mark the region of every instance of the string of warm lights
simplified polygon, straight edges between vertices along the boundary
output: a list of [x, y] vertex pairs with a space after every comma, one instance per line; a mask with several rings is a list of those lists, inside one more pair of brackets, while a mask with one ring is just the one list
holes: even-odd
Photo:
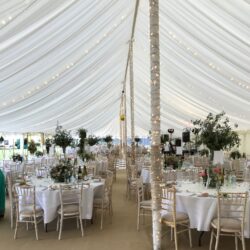
[[[186, 44], [182, 41], [171, 31], [167, 31], [167, 33], [179, 46], [183, 46], [183, 48], [191, 53], [191, 55], [196, 56], [196, 58], [203, 62], [204, 64], [209, 66], [212, 69], [216, 70], [221, 73], [223, 72], [221, 68], [215, 66], [215, 64], [209, 63], [211, 62], [205, 60], [205, 57], [204, 57], [190, 46]], [[220, 99], [216, 99], [211, 96], [209, 96], [205, 99], [209, 100], [209, 103], [213, 103], [215, 107], [219, 110], [225, 110], [225, 104], [220, 102], [222, 100]], [[249, 120], [249, 116], [248, 118], [245, 113], [241, 114], [240, 115], [241, 110], [236, 112], [230, 111], [230, 113], [229, 117], [232, 119], [236, 120], [239, 118], [246, 119], [244, 120]], [[196, 91], [196, 96], [200, 95], [200, 99], [202, 100], [207, 94], [206, 94], [202, 91]], [[238, 84], [244, 88], [249, 91], [249, 88], [247, 84], [241, 84], [238, 80]], [[188, 90], [189, 89], [194, 89], [194, 87], [189, 83], [187, 83]], [[229, 79], [228, 74], [224, 72], [223, 76], [227, 79]], [[185, 102], [188, 101], [183, 97], [179, 97]], [[170, 88], [178, 88], [178, 87], [174, 85], [170, 85], [173, 86]], [[235, 78], [230, 77], [231, 82], [233, 79], [235, 82]], [[198, 114], [194, 114], [198, 117], [200, 117], [200, 115]], [[148, 83], [148, 80], [144, 80], [145, 83]], [[160, 64], [164, 67], [164, 62]], [[170, 97], [168, 101], [170, 103], [171, 99]], [[174, 106], [176, 107], [176, 102], [174, 102]], [[145, 48], [142, 50], [147, 51]], [[210, 109], [206, 108], [204, 109], [208, 110]], [[183, 111], [183, 106], [181, 108]], [[182, 124], [186, 124], [185, 122]]]
[[83, 54], [73, 61], [70, 62], [60, 69], [50, 77], [38, 85], [26, 91], [20, 95], [21, 96], [11, 98], [11, 100], [7, 102], [7, 101], [2, 102], [2, 106], [7, 107], [5, 106], [10, 106], [20, 101], [21, 101], [27, 97], [29, 97], [46, 88], [61, 77], [63, 75], [73, 68], [74, 67], [80, 62], [92, 51], [106, 39], [122, 24], [123, 24], [127, 17], [129, 17], [130, 13], [125, 13], [127, 14], [122, 15], [119, 22], [118, 23], [114, 23], [108, 31], [103, 34], [96, 40], [94, 44], [87, 49], [85, 49]]
[[160, 143], [160, 79], [160, 59], [159, 36], [159, 0], [150, 0], [150, 52], [151, 82], [150, 86], [151, 86], [151, 137], [152, 140], [151, 145], [151, 176], [152, 210], [153, 242], [153, 250], [161, 250], [161, 222], [160, 224], [161, 214], [160, 212], [161, 208], [161, 190], [160, 186], [161, 174], [161, 166]]
[[10, 9], [12, 10], [5, 11], [5, 13], [4, 17], [0, 18], [0, 29], [2, 29], [7, 25], [16, 19], [19, 15], [25, 11], [27, 11], [33, 3], [37, 1], [38, 0], [32, 0], [34, 1], [29, 0], [25, 0], [19, 8], [16, 3], [15, 8]]
[[229, 72], [225, 72], [225, 70], [220, 66], [216, 65], [216, 63], [209, 61], [205, 60], [206, 57], [201, 55], [201, 52], [196, 51], [193, 47], [188, 44], [184, 42], [180, 39], [178, 37], [174, 32], [168, 30], [167, 32], [172, 41], [174, 41], [181, 47], [182, 47], [187, 50], [190, 54], [198, 59], [198, 60], [206, 65], [207, 65], [213, 70], [224, 77], [229, 80], [236, 85], [250, 92], [250, 83], [247, 83], [246, 81], [239, 79], [235, 76], [232, 76]]

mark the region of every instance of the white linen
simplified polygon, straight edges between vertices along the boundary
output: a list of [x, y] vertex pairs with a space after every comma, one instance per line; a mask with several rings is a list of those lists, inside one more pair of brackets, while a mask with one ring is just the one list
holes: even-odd
[[[119, 136], [119, 121], [118, 117], [125, 70], [135, 6], [135, 0], [83, 0], [24, 1], [16, 0], [0, 0], [1, 11], [0, 36], [0, 115], [1, 119], [0, 131], [23, 133], [29, 131], [54, 132], [57, 120], [67, 129], [75, 130], [80, 127], [84, 127], [90, 132], [101, 136], [110, 134]], [[194, 1], [166, 0], [160, 2], [161, 89], [161, 127], [163, 131], [169, 128], [174, 128], [176, 133], [181, 133], [184, 127], [189, 127], [191, 119], [204, 118], [208, 112], [218, 112], [224, 109], [233, 123], [237, 123], [241, 130], [250, 129], [249, 43], [249, 16], [250, 6], [245, 0], [209, 1]], [[135, 111], [137, 135], [147, 135], [150, 128], [150, 98], [146, 98], [150, 92], [149, 27], [149, 1], [140, 1], [135, 32], [134, 51]], [[130, 115], [128, 111], [126, 119], [130, 120]]]
[[[44, 223], [48, 223], [54, 220], [57, 216], [57, 210], [60, 203], [59, 191], [58, 189], [54, 190], [52, 188], [52, 190], [47, 188], [51, 183], [49, 179], [40, 179], [32, 178], [32, 182], [36, 187], [36, 197], [38, 205], [44, 210]], [[100, 196], [104, 182], [98, 182], [88, 181], [85, 183], [90, 183], [90, 187], [88, 188], [84, 188], [83, 191], [82, 217], [82, 219], [90, 219], [92, 218], [93, 206], [93, 202], [94, 196]]]
[[[217, 191], [214, 189], [207, 189], [203, 188], [197, 184], [191, 185], [193, 184], [185, 184], [178, 188], [177, 186], [178, 190], [182, 190], [182, 192], [177, 192], [176, 201], [177, 207], [177, 211], [187, 213], [190, 219], [190, 227], [198, 230], [199, 231], [210, 231], [210, 224], [212, 220], [217, 214], [217, 200], [216, 195]], [[246, 219], [245, 230], [244, 234], [246, 238], [250, 238], [250, 200], [249, 198], [247, 205]], [[244, 183], [242, 185], [229, 188], [223, 188], [222, 191], [228, 191], [228, 192], [232, 191], [237, 192], [237, 191], [242, 192], [248, 190], [249, 186]], [[206, 192], [210, 195], [207, 197], [199, 196], [201, 192]]]

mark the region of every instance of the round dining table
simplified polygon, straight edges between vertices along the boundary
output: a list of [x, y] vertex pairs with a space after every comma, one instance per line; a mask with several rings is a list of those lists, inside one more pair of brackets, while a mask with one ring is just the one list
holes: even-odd
[[[181, 182], [177, 182], [177, 190], [176, 201], [177, 211], [187, 213], [190, 219], [190, 227], [198, 230], [199, 231], [210, 231], [210, 224], [213, 218], [217, 216], [217, 190], [213, 189], [205, 188], [201, 183]], [[241, 182], [243, 183], [238, 183], [232, 186], [221, 187], [221, 192], [249, 192], [249, 183]], [[245, 227], [244, 235], [246, 238], [250, 238], [250, 199], [249, 197], [247, 204], [246, 210]]]
[[[60, 204], [59, 187], [60, 183], [55, 183], [49, 178], [38, 178], [34, 176], [29, 179], [30, 183], [36, 187], [36, 201], [39, 206], [43, 209], [44, 213], [44, 224], [48, 224], [57, 218], [57, 210]], [[83, 194], [82, 215], [82, 219], [92, 219], [94, 197], [101, 197], [105, 180], [103, 179], [89, 179], [91, 180], [82, 181], [83, 184], [86, 184], [86, 187], [83, 188]]]

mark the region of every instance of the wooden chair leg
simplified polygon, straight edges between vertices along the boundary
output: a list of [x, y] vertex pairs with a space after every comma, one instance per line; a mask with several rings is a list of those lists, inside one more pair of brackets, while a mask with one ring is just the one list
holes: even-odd
[[14, 235], [14, 239], [18, 238], [17, 237], [18, 224], [18, 220], [16, 220], [16, 223]]
[[212, 250], [213, 239], [214, 235], [213, 236], [214, 232], [214, 230], [212, 227], [211, 232], [210, 241], [209, 250]]
[[241, 237], [242, 245], [242, 249], [245, 250], [246, 250], [245, 242], [244, 233], [243, 231]]
[[11, 228], [12, 229], [14, 225], [14, 218], [13, 207], [11, 207], [10, 212]]
[[238, 250], [238, 240], [236, 232], [235, 235], [235, 249]]
[[175, 246], [175, 250], [178, 250], [178, 244], [177, 233], [177, 229], [175, 226], [174, 230], [174, 234]]
[[140, 208], [138, 204], [137, 217], [137, 231], [141, 230], [140, 229]]
[[188, 232], [189, 236], [190, 248], [192, 248], [192, 239], [191, 230], [189, 226]]
[[101, 226], [100, 228], [102, 231], [103, 227], [103, 210], [102, 208], [101, 215]]
[[61, 215], [60, 222], [59, 235], [58, 239], [61, 240], [62, 229], [63, 225], [63, 218]]
[[216, 240], [215, 246], [215, 250], [218, 250], [219, 240], [220, 236], [220, 232], [219, 229], [217, 229]]
[[79, 216], [79, 219], [81, 232], [82, 238], [84, 236], [84, 232], [83, 227], [81, 216]]
[[38, 236], [38, 232], [37, 225], [36, 217], [34, 217], [34, 224], [35, 230], [36, 240], [39, 240]]

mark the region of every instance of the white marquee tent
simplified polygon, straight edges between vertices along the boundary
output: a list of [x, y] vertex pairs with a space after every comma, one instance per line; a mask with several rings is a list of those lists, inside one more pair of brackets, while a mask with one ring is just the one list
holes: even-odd
[[[83, 127], [98, 135], [110, 134], [119, 135], [119, 112], [124, 78], [132, 29], [136, 1], [131, 0], [0, 0], [0, 132], [54, 132], [57, 120], [65, 128], [73, 130]], [[161, 91], [161, 109], [162, 131], [173, 128], [180, 132], [186, 127], [191, 127], [191, 119], [204, 118], [209, 112], [218, 113], [224, 109], [232, 123], [237, 123], [240, 130], [250, 130], [250, 49], [249, 45], [250, 31], [250, 3], [245, 0], [160, 0]], [[149, 28], [149, 0], [140, 0], [135, 32], [134, 51], [135, 113], [135, 133], [139, 135], [147, 135], [150, 128], [150, 105]], [[127, 101], [129, 108], [129, 97]]]

